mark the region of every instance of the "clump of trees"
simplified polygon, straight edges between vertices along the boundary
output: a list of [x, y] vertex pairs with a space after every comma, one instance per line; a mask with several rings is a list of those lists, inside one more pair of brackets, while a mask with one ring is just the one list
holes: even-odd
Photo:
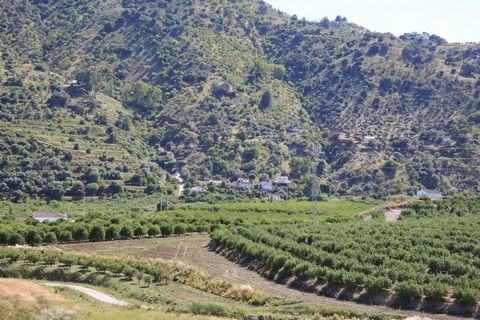
[[131, 106], [136, 108], [142, 111], [148, 112], [155, 111], [159, 110], [162, 105], [163, 100], [162, 91], [160, 87], [155, 85], [151, 85], [142, 81], [138, 81], [130, 86], [127, 91], [127, 101]]

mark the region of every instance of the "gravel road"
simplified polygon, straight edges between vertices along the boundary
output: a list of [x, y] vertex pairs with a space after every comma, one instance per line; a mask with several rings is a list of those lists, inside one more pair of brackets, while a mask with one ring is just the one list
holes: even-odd
[[119, 300], [114, 297], [101, 292], [97, 290], [81, 286], [75, 285], [63, 284], [53, 283], [49, 283], [45, 285], [51, 287], [64, 287], [78, 291], [83, 293], [99, 301], [110, 304], [121, 306], [128, 306], [131, 304], [127, 302]]

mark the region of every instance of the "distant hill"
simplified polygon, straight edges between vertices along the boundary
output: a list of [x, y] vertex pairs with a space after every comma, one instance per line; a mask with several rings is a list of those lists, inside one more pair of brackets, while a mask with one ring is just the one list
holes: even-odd
[[449, 44], [437, 35], [407, 34], [398, 38], [388, 34], [374, 33], [338, 17], [335, 21], [310, 22], [278, 12], [260, 0], [223, 1], [219, 0], [107, 0], [37, 0], [33, 1], [3, 0], [0, 8], [0, 195], [18, 200], [29, 195], [58, 199], [63, 196], [112, 195], [123, 190], [155, 192], [162, 188], [173, 194], [177, 183], [174, 175], [178, 167], [187, 187], [212, 179], [234, 181], [242, 176], [260, 182], [285, 173], [296, 181], [290, 192], [298, 196], [311, 196], [313, 174], [318, 177], [322, 192], [340, 195], [367, 195], [412, 194], [421, 187], [450, 192], [480, 189], [480, 45]]

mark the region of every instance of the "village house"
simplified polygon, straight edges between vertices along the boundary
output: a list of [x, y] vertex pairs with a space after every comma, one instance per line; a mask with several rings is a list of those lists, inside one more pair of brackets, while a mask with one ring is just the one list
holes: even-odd
[[440, 199], [443, 197], [443, 194], [435, 190], [422, 189], [417, 192], [417, 197], [427, 197], [433, 200]]
[[276, 183], [274, 184], [281, 185], [286, 185], [290, 184], [290, 182], [289, 177], [285, 176], [279, 176], [281, 177], [277, 177], [274, 182]]
[[45, 222], [43, 221], [54, 222], [60, 220], [66, 220], [68, 219], [68, 215], [66, 213], [62, 214], [53, 212], [35, 212], [32, 214], [32, 218], [39, 222]]
[[451, 137], [444, 137], [442, 140], [442, 144], [445, 145], [449, 145], [453, 143], [453, 141]]
[[269, 192], [273, 191], [273, 187], [272, 183], [265, 181], [264, 181], [259, 184], [260, 186], [260, 190], [262, 191]]
[[203, 187], [201, 186], [198, 186], [194, 187], [190, 189], [190, 193], [194, 194], [205, 193], [206, 193], [207, 190]]
[[209, 180], [208, 183], [210, 185], [216, 186], [220, 186], [224, 184], [224, 181], [222, 180]]
[[272, 201], [281, 201], [282, 199], [280, 194], [271, 194], [270, 199]]
[[376, 139], [376, 137], [374, 136], [368, 136], [368, 135], [364, 137], [364, 142], [368, 144], [369, 142], [377, 140]]
[[249, 190], [254, 188], [253, 183], [248, 179], [243, 179], [241, 178], [237, 180], [237, 189], [244, 190]]
[[300, 128], [296, 127], [291, 127], [287, 128], [287, 131], [290, 133], [300, 133], [302, 130]]

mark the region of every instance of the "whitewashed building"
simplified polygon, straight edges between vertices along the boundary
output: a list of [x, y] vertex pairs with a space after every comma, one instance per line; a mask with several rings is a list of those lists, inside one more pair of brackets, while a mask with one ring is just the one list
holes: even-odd
[[269, 192], [273, 191], [273, 187], [272, 183], [265, 181], [259, 183], [261, 191]]
[[270, 199], [272, 201], [281, 201], [282, 199], [280, 194], [271, 194]]
[[194, 187], [190, 189], [190, 193], [195, 194], [206, 193], [206, 189], [202, 186], [198, 186]]
[[427, 197], [433, 200], [437, 199], [441, 199], [443, 196], [444, 195], [440, 192], [434, 190], [422, 189], [417, 192], [417, 197]]
[[290, 182], [289, 177], [285, 176], [280, 176], [275, 179], [275, 184], [280, 185], [286, 185], [290, 184]]
[[34, 212], [31, 217], [39, 222], [45, 222], [43, 221], [54, 222], [60, 220], [66, 220], [68, 219], [68, 215], [66, 213], [62, 214], [53, 212]]
[[252, 182], [248, 179], [241, 179], [241, 178], [237, 180], [237, 188], [241, 190], [249, 190], [253, 189], [254, 186]]

